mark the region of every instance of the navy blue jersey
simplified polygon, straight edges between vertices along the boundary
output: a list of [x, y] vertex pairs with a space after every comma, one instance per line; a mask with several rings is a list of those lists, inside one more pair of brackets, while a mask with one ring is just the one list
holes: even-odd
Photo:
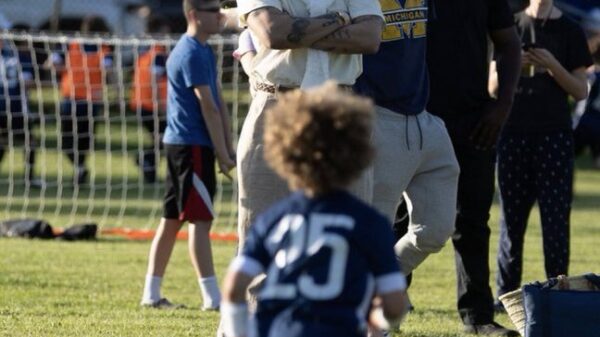
[[312, 199], [299, 192], [292, 194], [260, 216], [252, 227], [241, 256], [236, 259], [237, 270], [253, 275], [263, 271], [267, 273], [265, 283], [258, 296], [258, 306], [249, 336], [273, 337], [278, 336], [290, 337], [311, 336], [344, 337], [365, 336], [367, 312], [374, 292], [383, 293], [405, 289], [404, 278], [399, 269], [393, 250], [394, 241], [390, 223], [384, 216], [346, 192], [339, 191]]

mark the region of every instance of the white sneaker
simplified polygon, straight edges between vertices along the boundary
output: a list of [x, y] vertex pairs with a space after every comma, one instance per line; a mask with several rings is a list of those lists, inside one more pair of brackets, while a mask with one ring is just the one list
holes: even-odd
[[224, 330], [222, 326], [222, 319], [221, 321], [220, 319], [218, 328], [217, 330], [216, 337], [227, 337], [224, 332]]

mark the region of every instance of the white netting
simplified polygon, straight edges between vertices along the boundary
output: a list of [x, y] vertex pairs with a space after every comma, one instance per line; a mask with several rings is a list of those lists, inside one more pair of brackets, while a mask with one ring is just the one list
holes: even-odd
[[[160, 156], [158, 129], [164, 117], [159, 111], [162, 104], [154, 71], [150, 71], [151, 79], [144, 82], [152, 89], [151, 106], [153, 114], [143, 115], [131, 106], [134, 67], [150, 47], [162, 45], [167, 53], [177, 41], [170, 37], [144, 38], [89, 37], [34, 33], [20, 34], [0, 32], [3, 50], [0, 60], [0, 98], [5, 104], [0, 103], [0, 148], [4, 151], [0, 165], [0, 219], [30, 217], [43, 218], [58, 226], [91, 221], [105, 227], [149, 228], [155, 225], [161, 214], [166, 160]], [[237, 43], [237, 36], [219, 36], [208, 41], [214, 48], [225, 98], [231, 113], [235, 139], [239, 126], [238, 111], [245, 111], [248, 99], [246, 79], [240, 76], [241, 66], [230, 56]], [[215, 207], [218, 215], [214, 229], [219, 232], [235, 232], [236, 214], [236, 185], [219, 176]], [[78, 108], [77, 89], [67, 93], [61, 87], [62, 77], [68, 66], [72, 64], [72, 83], [83, 82], [83, 92], [92, 98]], [[98, 52], [102, 50], [101, 65], [93, 65], [90, 59], [81, 59], [78, 69], [69, 48]], [[150, 183], [154, 166], [158, 171], [156, 183]], [[90, 75], [91, 69], [97, 69], [97, 75]], [[87, 170], [76, 169], [74, 163]], [[89, 147], [85, 143], [90, 136]], [[158, 163], [152, 166], [152, 159]]]

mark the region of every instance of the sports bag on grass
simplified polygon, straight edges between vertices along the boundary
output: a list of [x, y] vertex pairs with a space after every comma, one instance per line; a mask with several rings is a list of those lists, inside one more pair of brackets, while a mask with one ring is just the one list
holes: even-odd
[[0, 222], [0, 236], [13, 237], [39, 238], [46, 239], [55, 238], [51, 227], [46, 221], [37, 219], [19, 219], [17, 220], [9, 220]]
[[94, 223], [88, 223], [82, 224], [74, 225], [66, 229], [60, 234], [56, 238], [69, 241], [80, 240], [92, 240], [96, 239], [97, 231], [97, 225]]
[[563, 289], [551, 289], [561, 282], [557, 279], [552, 279], [544, 283], [535, 283], [526, 285], [522, 287], [523, 304], [525, 315], [525, 337], [600, 337], [600, 276], [586, 273], [585, 278], [590, 284], [590, 291]]

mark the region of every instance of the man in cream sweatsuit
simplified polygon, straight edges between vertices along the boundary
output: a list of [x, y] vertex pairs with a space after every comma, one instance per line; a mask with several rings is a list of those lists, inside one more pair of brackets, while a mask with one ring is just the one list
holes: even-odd
[[[260, 44], [253, 62], [251, 76], [254, 81], [255, 94], [241, 132], [237, 152], [239, 187], [238, 219], [239, 251], [242, 249], [247, 230], [255, 217], [276, 201], [288, 194], [287, 184], [269, 168], [263, 158], [263, 112], [276, 101], [278, 93], [299, 88], [303, 89], [318, 85], [328, 79], [336, 80], [342, 86], [352, 86], [362, 70], [362, 54], [374, 53], [378, 50], [383, 23], [383, 19], [379, 3], [373, 0], [242, 0], [237, 2], [241, 25], [248, 27]], [[365, 201], [370, 201], [371, 190], [370, 175], [366, 173], [353, 188], [353, 192]]]

